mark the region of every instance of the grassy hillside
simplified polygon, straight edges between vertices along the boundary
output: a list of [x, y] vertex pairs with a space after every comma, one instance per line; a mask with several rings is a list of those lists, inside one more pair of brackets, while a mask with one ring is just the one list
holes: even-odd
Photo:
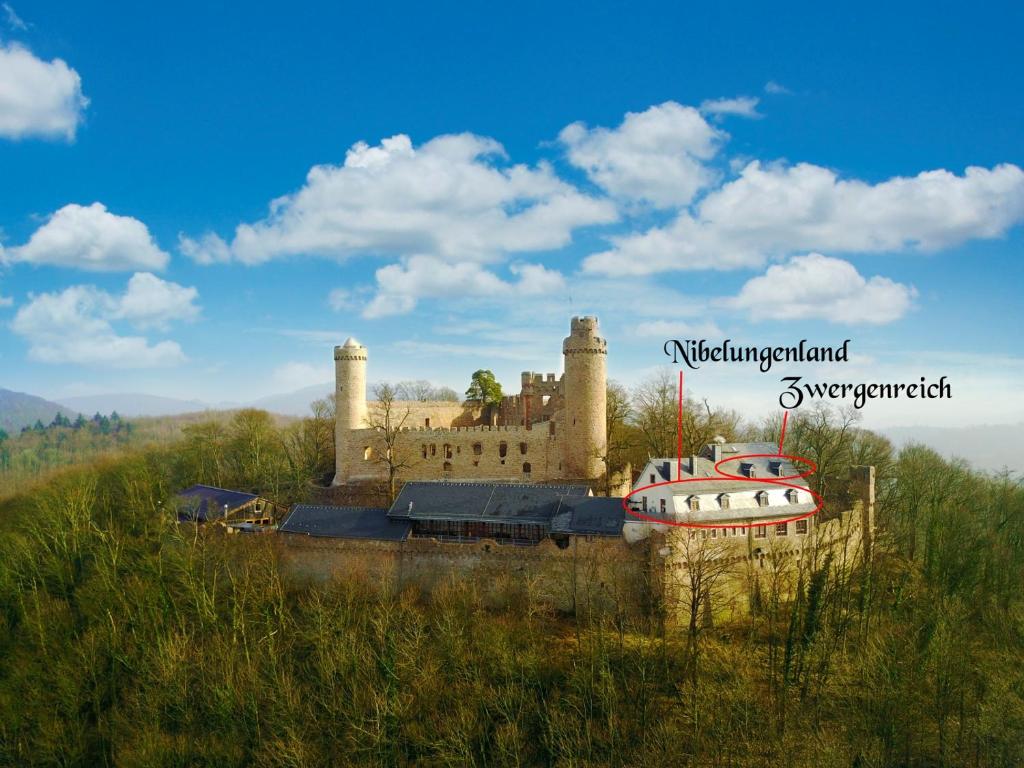
[[48, 425], [58, 413], [73, 419], [77, 412], [53, 402], [31, 395], [0, 388], [0, 428], [11, 434], [20, 431], [23, 427], [31, 426], [38, 421]]
[[329, 463], [330, 420], [275, 426], [266, 414], [245, 410], [222, 422], [188, 424], [178, 440], [64, 470], [0, 504], [0, 765], [141, 766], [750, 766], [836, 768], [897, 766], [1018, 767], [1024, 748], [1024, 491], [1018, 483], [977, 475], [917, 446], [883, 457], [890, 467], [879, 497], [880, 544], [874, 564], [851, 573], [817, 562], [790, 591], [765, 590], [753, 616], [733, 624], [675, 628], [653, 617], [635, 620], [595, 611], [556, 616], [512, 581], [500, 601], [485, 601], [471, 581], [457, 581], [429, 597], [409, 591], [393, 595], [353, 572], [328, 585], [289, 582], [276, 567], [271, 538], [204, 535], [174, 525], [166, 511], [174, 491], [193, 482], [217, 482], [294, 500]]

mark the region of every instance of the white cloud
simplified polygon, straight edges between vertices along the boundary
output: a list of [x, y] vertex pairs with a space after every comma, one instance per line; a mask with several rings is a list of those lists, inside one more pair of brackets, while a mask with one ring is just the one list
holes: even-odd
[[103, 204], [97, 202], [87, 206], [72, 204], [66, 205], [51, 215], [45, 224], [38, 228], [24, 245], [7, 249], [3, 253], [5, 260], [76, 268], [90, 271], [155, 270], [164, 269], [169, 259], [168, 254], [160, 249], [144, 224], [135, 218], [111, 214]]
[[[57, 293], [45, 293], [33, 296], [30, 301], [19, 309], [11, 326], [14, 332], [26, 338], [30, 343], [29, 357], [40, 362], [55, 363], [99, 364], [122, 368], [141, 368], [178, 364], [186, 359], [178, 342], [166, 340], [153, 343], [143, 336], [119, 334], [113, 325], [113, 321], [124, 320], [139, 328], [154, 326], [163, 327], [173, 319], [191, 319], [199, 310], [192, 303], [196, 297], [195, 289], [164, 282], [152, 275], [135, 274], [122, 295], [113, 295], [89, 285], [76, 285]], [[147, 299], [152, 305], [144, 306]]]
[[704, 164], [713, 158], [726, 135], [709, 124], [697, 109], [669, 101], [638, 113], [627, 113], [621, 125], [615, 129], [599, 128], [588, 129], [582, 122], [573, 123], [562, 130], [558, 138], [566, 148], [570, 163], [585, 171], [591, 180], [615, 197], [646, 201], [661, 208], [688, 204], [700, 190], [715, 182], [715, 173]]
[[0, 308], [5, 308], [13, 306], [13, 298], [0, 295]]
[[330, 291], [328, 295], [328, 304], [334, 311], [339, 312], [357, 309], [360, 303], [353, 290], [341, 288], [337, 288]]
[[9, 3], [4, 2], [0, 5], [5, 15], [8, 26], [15, 30], [24, 31], [30, 27], [24, 20], [19, 17], [13, 8]]
[[791, 94], [791, 90], [775, 81], [769, 80], [764, 87], [764, 91], [769, 94], [778, 95]]
[[945, 170], [927, 171], [913, 177], [896, 177], [874, 185], [858, 180], [842, 180], [831, 170], [806, 163], [795, 165], [748, 163], [737, 178], [708, 194], [693, 213], [684, 210], [670, 225], [612, 239], [613, 248], [586, 258], [584, 270], [610, 275], [639, 274], [688, 269], [730, 269], [761, 265], [767, 257], [809, 250], [828, 250], [834, 252], [888, 252], [912, 249], [926, 251], [955, 246], [970, 239], [999, 237], [1024, 218], [1024, 171], [1015, 165], [1003, 164], [990, 169], [969, 166], [961, 177]]
[[361, 142], [351, 147], [342, 166], [323, 165], [312, 168], [299, 192], [274, 200], [264, 221], [239, 225], [230, 244], [209, 233], [198, 240], [182, 236], [181, 251], [202, 264], [234, 259], [251, 265], [290, 255], [315, 255], [341, 259], [355, 255], [395, 255], [426, 254], [452, 261], [497, 261], [503, 254], [559, 248], [569, 243], [574, 228], [613, 221], [618, 217], [611, 202], [587, 196], [557, 177], [549, 166], [503, 165], [504, 151], [498, 141], [469, 134], [438, 136], [415, 149], [407, 135], [396, 135], [373, 147]]
[[468, 299], [480, 297], [510, 297], [533, 296], [552, 292], [564, 287], [564, 278], [560, 273], [536, 264], [516, 264], [509, 270], [518, 277], [518, 281], [508, 282], [473, 262], [447, 263], [433, 256], [412, 256], [401, 264], [388, 265], [377, 270], [376, 275], [378, 290], [376, 295], [363, 311], [363, 317], [372, 318], [409, 313], [420, 298], [453, 298]]
[[731, 98], [723, 98], [703, 101], [700, 107], [700, 111], [706, 114], [716, 115], [732, 115], [750, 118], [761, 118], [762, 116], [757, 110], [759, 98], [742, 96]]
[[199, 307], [194, 303], [198, 296], [198, 290], [193, 287], [186, 287], [161, 279], [150, 273], [136, 273], [129, 280], [126, 293], [119, 298], [117, 311], [114, 317], [128, 320], [138, 327], [164, 329], [173, 321], [186, 321], [195, 319], [199, 314]]
[[[17, 139], [31, 137], [62, 138], [72, 141], [89, 100], [82, 93], [80, 75], [59, 58], [49, 62], [37, 58], [26, 48], [16, 43], [0, 44], [0, 138]], [[13, 14], [9, 6], [4, 6], [10, 20]]]
[[880, 276], [864, 279], [849, 262], [815, 253], [794, 257], [783, 264], [770, 266], [764, 275], [749, 280], [735, 298], [723, 300], [722, 304], [730, 308], [745, 310], [753, 320], [796, 320], [819, 319], [838, 324], [885, 324], [901, 318], [910, 308], [917, 291], [913, 288]]

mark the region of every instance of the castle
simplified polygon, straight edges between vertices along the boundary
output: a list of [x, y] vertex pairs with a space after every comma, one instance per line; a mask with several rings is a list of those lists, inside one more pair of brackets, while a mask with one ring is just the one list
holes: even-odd
[[564, 375], [522, 372], [520, 394], [504, 396], [498, 406], [490, 409], [478, 403], [400, 401], [386, 405], [366, 400], [368, 349], [351, 338], [334, 350], [336, 381], [336, 460], [335, 485], [381, 479], [388, 473], [382, 458], [388, 450], [386, 431], [397, 429], [392, 452], [401, 455], [403, 480], [496, 480], [507, 481], [594, 480], [605, 475], [606, 431], [607, 341], [599, 335], [597, 317], [572, 317], [569, 335], [563, 340]]

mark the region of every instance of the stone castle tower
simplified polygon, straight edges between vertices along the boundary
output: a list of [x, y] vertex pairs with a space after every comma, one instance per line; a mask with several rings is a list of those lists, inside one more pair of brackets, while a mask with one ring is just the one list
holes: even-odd
[[564, 370], [563, 388], [565, 405], [563, 455], [565, 478], [594, 478], [603, 476], [607, 440], [606, 401], [607, 373], [607, 341], [598, 336], [598, 319], [592, 316], [572, 317], [570, 335], [563, 340]]
[[347, 477], [349, 473], [345, 461], [351, 453], [349, 442], [355, 437], [354, 430], [367, 428], [366, 371], [368, 354], [367, 349], [350, 336], [343, 346], [335, 347], [334, 352], [336, 384], [335, 394], [336, 412], [335, 437], [336, 457], [336, 477]]
[[[411, 480], [496, 480], [508, 481], [597, 480], [605, 474], [606, 430], [607, 342], [600, 337], [597, 317], [573, 317], [570, 332], [563, 342], [564, 374], [523, 372], [521, 393], [505, 395], [497, 414], [472, 402], [396, 402], [393, 406], [403, 426], [397, 451], [406, 465], [401, 478]], [[352, 338], [334, 349], [336, 381], [335, 484], [379, 479], [385, 470], [380, 458], [387, 447], [381, 444], [381, 433], [371, 427], [366, 392], [367, 349]]]

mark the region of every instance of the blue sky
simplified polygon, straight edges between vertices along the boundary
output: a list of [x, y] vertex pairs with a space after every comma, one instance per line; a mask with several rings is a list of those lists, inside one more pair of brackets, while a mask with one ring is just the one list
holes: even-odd
[[[513, 390], [520, 370], [558, 371], [560, 343], [572, 314], [598, 313], [609, 342], [611, 376], [631, 384], [662, 365], [661, 344], [671, 336], [762, 344], [852, 339], [853, 363], [793, 371], [811, 380], [906, 381], [949, 375], [952, 401], [875, 403], [865, 410], [865, 424], [969, 424], [1024, 419], [1019, 389], [1024, 183], [1024, 74], [1019, 47], [1023, 11], [1009, 4], [750, 5], [613, 4], [389, 4], [385, 7], [338, 4], [77, 4], [13, 1], [0, 14], [0, 386], [52, 397], [124, 391], [217, 401], [242, 401], [330, 379], [332, 346], [353, 334], [371, 348], [371, 379], [427, 378], [462, 390], [472, 370], [487, 365]], [[780, 374], [711, 366], [687, 379], [695, 393], [754, 415], [774, 407]]]

